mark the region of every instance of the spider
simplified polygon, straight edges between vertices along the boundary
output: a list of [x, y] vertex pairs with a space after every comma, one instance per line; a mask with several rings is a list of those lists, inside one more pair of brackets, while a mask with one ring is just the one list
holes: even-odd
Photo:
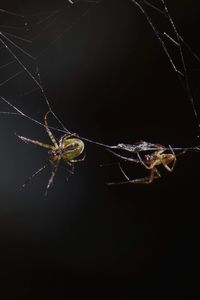
[[[123, 156], [116, 153], [110, 150], [109, 151], [113, 153], [116, 157], [117, 156], [126, 161], [128, 161], [141, 164], [142, 165], [148, 170], [150, 171], [150, 175], [146, 177], [138, 179], [130, 179], [126, 174], [119, 162], [119, 167], [126, 180], [127, 181], [117, 182], [119, 183], [112, 182], [108, 183], [108, 185], [121, 184], [131, 183], [140, 184], [148, 184], [152, 183], [155, 179], [157, 179], [161, 177], [161, 175], [157, 168], [158, 166], [162, 165], [169, 172], [173, 172], [176, 162], [176, 156], [172, 148], [170, 146], [171, 152], [172, 153], [165, 153], [166, 149], [164, 146], [160, 145], [152, 144], [153, 145], [159, 149], [155, 151], [151, 154], [144, 155], [144, 159], [142, 159], [138, 151], [137, 153], [138, 159], [135, 159], [128, 157]], [[185, 150], [178, 154], [180, 155], [183, 154], [187, 151]], [[169, 166], [171, 163], [171, 167]]]
[[[44, 126], [49, 137], [53, 145], [43, 143], [39, 141], [30, 139], [19, 135], [16, 136], [26, 143], [31, 143], [44, 148], [48, 149], [49, 159], [46, 164], [29, 177], [27, 181], [22, 185], [23, 189], [29, 181], [39, 173], [46, 168], [50, 161], [53, 166], [52, 173], [49, 179], [46, 189], [45, 196], [48, 190], [53, 183], [54, 178], [56, 174], [60, 161], [62, 160], [66, 163], [71, 167], [74, 168], [74, 163], [85, 160], [85, 156], [80, 159], [75, 159], [83, 153], [84, 149], [84, 144], [82, 140], [78, 138], [75, 138], [76, 134], [67, 133], [62, 136], [58, 142], [56, 140], [49, 128], [47, 121], [47, 117], [50, 112], [49, 110], [45, 115], [44, 120]], [[71, 172], [73, 173], [73, 168]]]

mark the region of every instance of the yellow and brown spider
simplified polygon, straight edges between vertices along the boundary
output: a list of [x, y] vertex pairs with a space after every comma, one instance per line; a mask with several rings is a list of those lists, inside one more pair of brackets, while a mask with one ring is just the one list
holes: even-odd
[[[109, 185], [120, 184], [132, 183], [139, 184], [149, 184], [153, 182], [156, 178], [157, 179], [161, 177], [160, 171], [159, 173], [157, 166], [164, 166], [165, 169], [169, 172], [173, 172], [176, 162], [176, 156], [172, 148], [170, 146], [171, 152], [172, 153], [166, 153], [165, 151], [167, 150], [164, 146], [155, 144], [150, 144], [153, 145], [155, 149], [157, 147], [158, 150], [154, 151], [153, 153], [144, 155], [144, 158], [142, 159], [138, 151], [137, 154], [136, 152], [138, 159], [135, 159], [128, 157], [120, 155], [110, 150], [109, 151], [113, 153], [116, 156], [124, 160], [125, 161], [136, 163], [143, 165], [146, 169], [150, 171], [150, 175], [146, 177], [138, 179], [130, 179], [126, 174], [119, 162], [119, 167], [122, 173], [126, 179], [126, 181], [118, 182], [119, 183], [111, 182], [107, 184]], [[177, 155], [183, 154], [187, 151], [185, 150], [180, 153]]]
[[43, 143], [39, 141], [30, 139], [19, 135], [17, 135], [21, 140], [27, 143], [31, 143], [44, 148], [48, 149], [49, 159], [45, 165], [39, 169], [24, 183], [22, 187], [25, 187], [26, 183], [30, 181], [34, 177], [44, 169], [46, 168], [49, 163], [52, 163], [53, 167], [52, 173], [49, 179], [46, 189], [45, 196], [48, 190], [52, 184], [58, 168], [60, 161], [62, 160], [66, 163], [71, 167], [73, 167], [75, 162], [82, 161], [86, 158], [84, 157], [80, 159], [75, 159], [83, 153], [84, 149], [84, 144], [82, 140], [78, 138], [73, 136], [77, 135], [68, 133], [63, 135], [58, 142], [56, 140], [49, 128], [47, 121], [47, 117], [50, 112], [46, 112], [44, 119], [44, 126], [49, 137], [53, 145]]

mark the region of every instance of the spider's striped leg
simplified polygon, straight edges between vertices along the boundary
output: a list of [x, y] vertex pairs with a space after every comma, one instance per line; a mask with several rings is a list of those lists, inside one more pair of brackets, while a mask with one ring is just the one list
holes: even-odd
[[62, 148], [64, 140], [68, 140], [67, 139], [75, 137], [78, 138], [78, 135], [75, 133], [67, 133], [62, 136], [61, 137], [59, 141], [59, 147], [61, 147]]
[[[74, 175], [74, 169], [75, 171], [74, 163], [69, 163], [71, 162], [66, 161], [67, 165], [71, 168], [68, 168], [66, 169], [69, 174], [70, 175]], [[68, 176], [66, 176], [66, 180], [68, 181]]]
[[47, 120], [47, 117], [50, 112], [49, 110], [45, 115], [44, 119], [45, 127], [47, 133], [54, 146], [54, 147], [58, 148], [58, 144], [57, 144], [56, 140], [53, 135], [49, 128]]
[[84, 154], [82, 158], [78, 159], [70, 160], [70, 162], [74, 163], [84, 161], [86, 157], [86, 154]]
[[51, 186], [53, 183], [54, 178], [57, 172], [58, 167], [60, 162], [60, 159], [58, 159], [54, 164], [53, 162], [53, 167], [52, 172], [47, 185], [45, 193], [45, 196], [47, 196], [48, 190]]
[[22, 186], [20, 190], [20, 191], [24, 188], [25, 188], [26, 185], [31, 182], [32, 179], [41, 172], [48, 166], [49, 162], [46, 162], [45, 165], [44, 165], [40, 168], [27, 179]]
[[54, 148], [54, 146], [51, 146], [51, 145], [40, 142], [39, 141], [30, 139], [16, 134], [16, 136], [26, 143], [31, 143], [39, 146], [44, 148], [51, 149], [53, 150]]

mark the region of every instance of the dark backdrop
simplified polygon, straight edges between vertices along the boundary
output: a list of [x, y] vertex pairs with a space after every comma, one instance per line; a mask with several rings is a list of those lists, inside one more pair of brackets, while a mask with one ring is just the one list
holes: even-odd
[[[48, 138], [42, 128], [20, 117], [0, 116], [1, 149], [0, 192], [0, 285], [1, 299], [77, 299], [84, 297], [95, 299], [189, 299], [197, 299], [196, 293], [199, 250], [199, 212], [198, 208], [199, 154], [191, 152], [179, 158], [173, 175], [161, 169], [162, 178], [147, 186], [126, 185], [108, 187], [105, 183], [109, 181], [121, 181], [122, 177], [116, 165], [100, 168], [99, 165], [116, 161], [109, 153], [97, 146], [86, 143], [86, 161], [76, 165], [75, 174], [66, 181], [66, 168], [60, 168], [47, 198], [43, 197], [50, 173], [50, 167], [36, 178], [22, 192], [18, 191], [26, 178], [42, 165], [47, 155], [46, 150], [20, 142], [13, 133], [48, 142]], [[4, 2], [0, 7], [25, 14], [48, 12], [61, 8], [58, 18], [45, 29], [46, 23], [33, 27], [40, 16], [30, 16], [28, 26], [32, 30], [28, 35], [30, 39], [39, 34], [33, 45], [19, 44], [37, 58], [43, 87], [54, 109], [68, 129], [92, 140], [114, 145], [120, 142], [133, 143], [141, 140], [173, 146], [190, 146], [198, 144], [198, 132], [191, 105], [169, 62], [145, 19], [131, 1], [112, 0], [93, 5], [86, 3], [62, 10], [66, 2], [38, 1]], [[1, 87], [1, 94], [28, 114], [42, 121], [47, 108], [39, 91], [26, 92], [37, 86], [23, 73]], [[199, 32], [198, 34], [200, 4], [196, 1], [176, 1], [167, 3], [179, 31], [196, 52], [200, 53]], [[199, 95], [198, 91], [199, 67], [186, 51], [185, 55], [190, 71], [191, 85], [195, 91], [197, 109], [199, 109]], [[133, 178], [145, 176], [145, 172], [132, 165], [128, 173]], [[153, 13], [154, 20], [160, 30], [167, 26], [158, 13]], [[17, 52], [22, 61], [34, 71], [34, 65], [22, 53]], [[18, 66], [2, 72], [6, 77], [18, 71]], [[9, 16], [11, 23], [19, 27], [22, 21], [16, 17]], [[178, 64], [176, 47], [169, 45], [172, 55]], [[2, 25], [8, 21], [8, 15], [1, 13]], [[2, 104], [2, 110], [10, 109]]]

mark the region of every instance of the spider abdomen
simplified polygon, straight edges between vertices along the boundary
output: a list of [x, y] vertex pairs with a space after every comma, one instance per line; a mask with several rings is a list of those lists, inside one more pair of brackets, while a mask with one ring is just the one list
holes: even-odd
[[84, 144], [82, 140], [75, 138], [64, 138], [62, 141], [62, 146], [61, 144], [62, 150], [62, 155], [61, 153], [62, 158], [68, 160], [72, 160], [79, 156], [84, 150]]

